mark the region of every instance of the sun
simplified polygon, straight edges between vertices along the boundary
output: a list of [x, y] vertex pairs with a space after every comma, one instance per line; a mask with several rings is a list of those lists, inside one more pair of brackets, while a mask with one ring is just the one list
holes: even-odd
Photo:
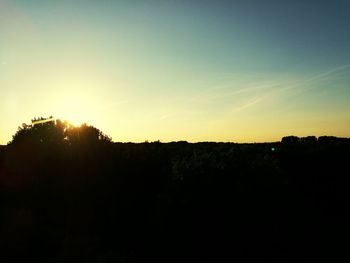
[[98, 95], [96, 91], [91, 88], [88, 84], [83, 85], [83, 81], [80, 82], [73, 82], [74, 86], [72, 83], [64, 85], [63, 84], [59, 85], [55, 91], [51, 94], [50, 98], [46, 103], [48, 111], [48, 114], [52, 115], [59, 119], [66, 121], [73, 125], [77, 127], [85, 123], [92, 125], [97, 125], [101, 116], [101, 112], [105, 105], [98, 99]]
[[91, 120], [91, 115], [90, 110], [91, 112], [89, 105], [83, 101], [78, 99], [74, 100], [75, 99], [68, 98], [60, 103], [60, 108], [55, 110], [57, 118], [67, 121], [71, 124], [77, 127], [82, 125], [84, 123], [90, 122]]

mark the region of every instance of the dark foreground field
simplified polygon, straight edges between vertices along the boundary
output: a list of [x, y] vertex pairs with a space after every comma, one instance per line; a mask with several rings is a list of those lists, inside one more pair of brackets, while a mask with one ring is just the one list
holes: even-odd
[[48, 139], [47, 135], [39, 138], [20, 139], [0, 149], [0, 262], [251, 262], [317, 262], [321, 259], [331, 262], [345, 261], [349, 232], [349, 184], [350, 140], [330, 137], [284, 138], [282, 142], [257, 144], [213, 143], [199, 143], [193, 144], [185, 142], [167, 143], [113, 143], [100, 137], [75, 140]]

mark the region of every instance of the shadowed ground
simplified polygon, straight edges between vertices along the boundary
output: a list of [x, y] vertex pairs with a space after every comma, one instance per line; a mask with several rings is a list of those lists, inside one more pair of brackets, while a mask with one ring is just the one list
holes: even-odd
[[82, 128], [70, 128], [62, 122], [52, 122], [19, 129], [10, 145], [0, 147], [0, 182], [1, 222], [0, 236], [1, 262], [15, 262], [31, 260], [38, 262], [232, 262], [245, 262], [249, 261], [274, 262], [316, 261], [326, 259], [338, 262], [345, 258], [346, 245], [343, 239], [348, 235], [349, 209], [349, 193], [348, 164], [350, 153], [350, 140], [331, 137], [308, 138], [286, 137], [281, 142], [256, 144], [215, 143], [206, 142], [193, 144], [185, 142], [163, 143], [114, 143], [98, 129], [87, 125]]

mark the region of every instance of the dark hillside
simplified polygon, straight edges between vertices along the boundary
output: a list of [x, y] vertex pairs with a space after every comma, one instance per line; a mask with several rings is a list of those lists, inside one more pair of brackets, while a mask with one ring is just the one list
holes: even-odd
[[67, 136], [67, 131], [54, 124], [46, 124], [31, 130], [20, 131], [8, 146], [0, 148], [0, 181], [1, 223], [0, 234], [1, 262], [18, 262], [30, 259], [39, 262], [198, 262], [238, 261], [283, 262], [331, 260], [336, 262], [345, 255], [346, 247], [344, 241], [349, 233], [349, 178], [350, 140], [331, 137], [307, 138], [287, 137], [276, 143], [247, 144], [202, 142], [193, 144], [185, 142], [161, 143], [112, 143], [108, 138], [93, 127], [78, 131], [73, 129]]

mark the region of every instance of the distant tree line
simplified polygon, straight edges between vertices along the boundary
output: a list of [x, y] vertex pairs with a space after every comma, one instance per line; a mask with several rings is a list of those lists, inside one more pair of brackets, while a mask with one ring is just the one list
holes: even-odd
[[328, 260], [338, 262], [346, 256], [347, 246], [343, 240], [349, 236], [349, 177], [350, 139], [344, 138], [311, 136], [303, 138], [292, 136], [282, 138], [281, 142], [248, 144], [203, 142], [199, 143], [176, 142], [168, 143], [154, 142], [148, 143], [113, 143], [111, 138], [96, 128], [85, 124], [77, 128], [61, 119], [32, 125], [21, 125], [9, 145], [0, 148], [0, 242], [1, 262], [133, 262], [288, 262]]

